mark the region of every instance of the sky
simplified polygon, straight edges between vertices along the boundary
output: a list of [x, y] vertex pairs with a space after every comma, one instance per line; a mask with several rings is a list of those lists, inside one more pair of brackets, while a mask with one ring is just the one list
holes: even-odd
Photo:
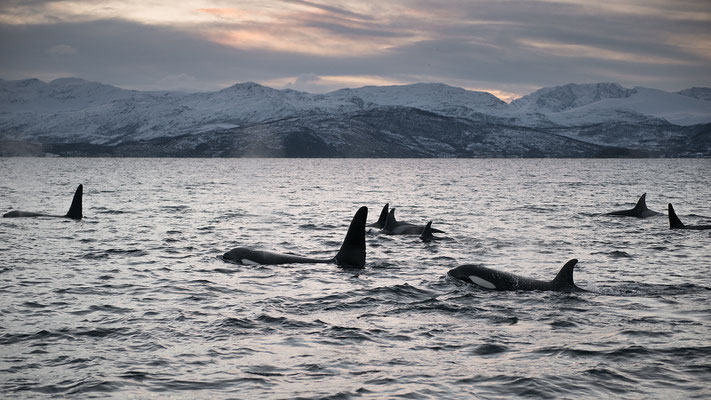
[[0, 79], [38, 78], [47, 81], [61, 77], [77, 77], [130, 89], [210, 91], [249, 81], [280, 89], [289, 88], [318, 94], [346, 87], [438, 82], [473, 90], [486, 91], [508, 101], [544, 87], [576, 83], [617, 82], [626, 87], [642, 86], [672, 91], [698, 86], [711, 87], [711, 0], [387, 0], [195, 0], [191, 1], [173, 0], [0, 0]]

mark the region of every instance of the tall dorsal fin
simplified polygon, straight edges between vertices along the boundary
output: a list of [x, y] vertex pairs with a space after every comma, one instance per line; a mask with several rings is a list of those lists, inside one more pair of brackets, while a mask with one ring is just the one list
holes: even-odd
[[395, 210], [394, 208], [389, 211], [389, 213], [385, 224], [386, 225], [382, 228], [387, 231], [391, 231], [395, 229], [397, 225], [397, 222], [395, 216]]
[[432, 240], [433, 236], [431, 225], [432, 225], [432, 221], [429, 221], [424, 228], [419, 238], [423, 241], [428, 241]]
[[83, 216], [82, 211], [82, 206], [83, 186], [81, 183], [76, 190], [69, 210], [65, 216], [72, 219], [82, 219]]
[[385, 226], [388, 216], [389, 207], [389, 203], [386, 203], [383, 208], [380, 214], [378, 221], [376, 222], [376, 226], [382, 228]]
[[635, 210], [642, 211], [647, 210], [646, 201], [646, 193], [644, 193], [639, 199], [635, 207], [634, 208]]
[[668, 206], [668, 213], [669, 217], [670, 229], [681, 229], [685, 227], [685, 226], [680, 220], [676, 214], [674, 209], [671, 203], [669, 203]]
[[366, 253], [365, 234], [365, 228], [367, 217], [367, 207], [363, 206], [355, 214], [350, 224], [345, 238], [339, 251], [335, 257], [336, 263], [341, 266], [361, 267], [365, 266]]
[[557, 290], [571, 290], [569, 291], [582, 290], [576, 287], [573, 280], [573, 274], [574, 268], [578, 261], [577, 259], [571, 259], [564, 265], [555, 278], [552, 282], [553, 288]]

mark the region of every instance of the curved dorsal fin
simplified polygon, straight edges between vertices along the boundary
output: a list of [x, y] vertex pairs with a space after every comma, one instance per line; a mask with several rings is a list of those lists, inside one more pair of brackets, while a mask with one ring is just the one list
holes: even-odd
[[670, 229], [681, 229], [685, 227], [685, 226], [680, 220], [676, 214], [674, 209], [671, 203], [669, 203], [668, 206], [668, 213], [669, 217]]
[[646, 201], [646, 193], [642, 194], [634, 208], [635, 210], [642, 211], [647, 210]]
[[579, 290], [575, 285], [573, 279], [573, 273], [575, 265], [578, 263], [578, 259], [571, 259], [564, 265], [555, 278], [552, 282], [553, 288], [557, 290]]
[[376, 223], [378, 227], [382, 228], [385, 226], [388, 216], [389, 207], [389, 203], [386, 203], [383, 208], [381, 212], [378, 220]]
[[432, 225], [432, 221], [429, 221], [424, 228], [419, 238], [423, 241], [428, 241], [432, 240], [433, 236], [431, 225]]
[[83, 216], [82, 211], [82, 206], [83, 186], [81, 183], [76, 190], [69, 210], [65, 216], [72, 219], [82, 219]]
[[335, 257], [336, 263], [341, 266], [364, 267], [366, 257], [365, 228], [367, 217], [367, 207], [363, 206], [355, 214], [350, 224], [345, 238], [339, 251]]
[[385, 225], [383, 229], [387, 231], [391, 231], [394, 230], [397, 225], [397, 222], [395, 216], [395, 209], [393, 208], [394, 209], [390, 209]]

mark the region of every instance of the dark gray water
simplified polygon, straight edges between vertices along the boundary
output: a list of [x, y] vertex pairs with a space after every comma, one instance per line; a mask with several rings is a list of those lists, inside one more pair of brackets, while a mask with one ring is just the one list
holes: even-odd
[[[669, 231], [666, 215], [642, 220], [601, 216], [602, 212], [632, 207], [644, 191], [650, 208], [663, 213], [671, 201], [684, 223], [708, 223], [711, 219], [711, 160], [318, 160], [0, 159], [0, 213], [13, 209], [65, 214], [77, 184], [84, 183], [84, 221], [44, 218], [0, 219], [0, 389], [4, 397], [231, 398], [485, 398], [710, 398], [711, 389], [711, 231]], [[219, 256], [235, 246], [249, 246], [316, 257], [333, 257], [358, 206], [369, 206], [369, 222], [375, 221], [385, 201], [397, 208], [398, 219], [423, 223], [431, 219], [449, 240], [424, 245], [416, 237], [367, 234], [367, 262], [365, 270], [344, 270], [332, 265], [242, 266], [222, 262]], [[590, 293], [490, 292], [453, 281], [445, 272], [462, 263], [474, 263], [550, 281], [569, 258], [579, 258], [575, 282]]]

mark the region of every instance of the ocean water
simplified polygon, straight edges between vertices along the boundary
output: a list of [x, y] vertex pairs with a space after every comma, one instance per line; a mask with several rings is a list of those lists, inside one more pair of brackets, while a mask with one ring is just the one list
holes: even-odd
[[[84, 183], [84, 220], [78, 221], [48, 218], [0, 219], [0, 392], [6, 398], [233, 398], [318, 399], [701, 398], [711, 398], [711, 231], [669, 231], [665, 208], [670, 201], [684, 223], [708, 223], [711, 219], [711, 160], [543, 160], [479, 159], [475, 160], [89, 159], [37, 159], [0, 159], [0, 213], [15, 209], [65, 214], [77, 184]], [[388, 236], [368, 228], [366, 268], [359, 270], [327, 265], [240, 266], [219, 259], [224, 252], [239, 245], [322, 258], [334, 255], [358, 206], [369, 206], [369, 222], [374, 222], [387, 201], [399, 219], [423, 224], [431, 219], [447, 240], [425, 244], [415, 236]], [[550, 281], [570, 258], [579, 258], [574, 281], [590, 292], [570, 294], [551, 292], [493, 292], [460, 283], [447, 276], [447, 270], [469, 262]], [[649, 208], [665, 215], [642, 220], [604, 216], [604, 212], [631, 207], [645, 191]]]

